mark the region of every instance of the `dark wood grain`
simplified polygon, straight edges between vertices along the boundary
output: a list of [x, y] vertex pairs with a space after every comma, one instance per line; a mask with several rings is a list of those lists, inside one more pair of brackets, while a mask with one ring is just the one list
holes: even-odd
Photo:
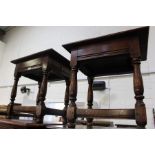
[[[54, 50], [53, 49], [49, 49], [44, 51], [43, 51], [27, 56], [26, 56], [12, 61], [10, 61], [16, 65], [15, 70], [15, 74], [14, 72], [15, 78], [14, 84], [13, 86], [11, 96], [11, 101], [8, 107], [8, 113], [7, 111], [8, 118], [11, 118], [13, 114], [12, 113], [14, 108], [13, 107], [16, 95], [19, 78], [21, 76], [23, 76], [36, 81], [38, 82], [38, 93], [36, 99], [36, 105], [35, 112], [33, 112], [35, 119], [38, 123], [42, 123], [44, 115], [47, 114], [47, 109], [48, 111], [48, 115], [49, 113], [49, 109], [45, 107], [45, 103], [44, 102], [46, 98], [47, 87], [47, 83], [51, 81], [58, 81], [63, 80], [70, 81], [70, 68], [69, 61]], [[68, 95], [66, 91], [66, 94], [64, 94], [65, 98], [64, 105], [66, 107], [68, 103]], [[67, 81], [66, 90], [67, 92], [68, 90], [69, 84]], [[25, 111], [26, 109], [31, 110], [29, 109], [25, 107]], [[30, 114], [33, 111], [29, 111]], [[50, 114], [54, 114], [52, 113], [50, 113]], [[63, 115], [65, 118], [64, 114]]]
[[[134, 30], [125, 31], [96, 38], [83, 40], [76, 42], [63, 45], [64, 48], [71, 53], [71, 65], [72, 71], [71, 76], [70, 95], [70, 99], [71, 103], [67, 110], [67, 115], [69, 122], [75, 122], [78, 113], [78, 109], [76, 107], [77, 85], [76, 71], [79, 70], [83, 72], [87, 77], [93, 77], [109, 75], [116, 75], [129, 73], [133, 73], [134, 87], [135, 97], [136, 101], [135, 110], [135, 115], [130, 115], [130, 113], [126, 113], [126, 118], [130, 118], [132, 116], [136, 121], [138, 126], [144, 128], [146, 124], [146, 112], [145, 105], [143, 102], [143, 86], [142, 77], [140, 69], [140, 61], [145, 61], [147, 58], [147, 49], [148, 43], [149, 27], [141, 27], [143, 28], [132, 29]], [[93, 117], [97, 117], [99, 111], [92, 109], [88, 109], [89, 114], [91, 113]], [[90, 105], [92, 100], [92, 92], [89, 85], [88, 93]], [[118, 117], [114, 111], [110, 111], [112, 116], [114, 114], [113, 118]], [[109, 117], [110, 113], [107, 112], [104, 117]], [[82, 113], [81, 117], [85, 115], [86, 118], [86, 113]], [[100, 112], [101, 116], [104, 113]], [[94, 112], [94, 116], [93, 115]]]
[[[88, 105], [88, 109], [92, 109], [93, 103], [93, 82], [94, 78], [92, 77], [88, 77], [88, 89], [87, 100], [88, 104], [86, 105]], [[87, 118], [87, 125], [90, 126], [92, 125], [93, 118]]]
[[136, 121], [138, 126], [143, 127], [147, 124], [146, 111], [145, 104], [143, 102], [144, 97], [143, 94], [144, 92], [143, 81], [140, 68], [140, 58], [134, 58], [133, 61], [133, 66], [134, 70], [133, 73], [133, 77], [134, 89], [136, 102], [135, 107]]
[[65, 107], [64, 108], [65, 114], [63, 118], [63, 124], [66, 125], [67, 123], [67, 119], [66, 114], [69, 103], [69, 90], [70, 80], [67, 80], [66, 78], [66, 82], [65, 80], [66, 84], [65, 96], [64, 101]]
[[135, 119], [135, 110], [133, 109], [77, 109], [76, 112], [76, 116], [79, 117], [84, 117], [89, 118], [87, 117], [100, 118], [109, 118], [113, 119], [111, 118], [124, 119]]

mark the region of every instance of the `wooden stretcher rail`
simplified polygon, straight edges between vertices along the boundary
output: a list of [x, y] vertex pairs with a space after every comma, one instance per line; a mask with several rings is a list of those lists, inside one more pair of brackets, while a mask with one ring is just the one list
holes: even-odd
[[135, 110], [133, 109], [77, 109], [76, 112], [76, 116], [79, 117], [84, 117], [89, 118], [87, 117], [98, 118], [103, 118], [118, 119], [135, 119]]
[[[135, 110], [133, 109], [78, 109], [78, 108], [74, 111], [68, 111], [67, 114], [67, 118], [70, 118], [70, 116], [90, 118], [90, 117], [95, 118], [101, 118], [118, 119], [135, 119]], [[32, 114], [32, 115], [36, 115], [37, 110], [36, 106], [24, 106], [14, 105], [13, 108], [13, 113], [19, 115], [23, 113]], [[43, 111], [43, 114], [46, 115], [66, 116], [66, 112], [65, 110], [61, 110], [49, 108], [45, 107]], [[7, 113], [7, 106], [1, 106], [0, 109], [0, 114], [2, 115], [6, 115]]]
[[[33, 114], [25, 113], [20, 113], [22, 112], [18, 113], [14, 112], [13, 115], [13, 116], [18, 117], [34, 117], [34, 115]], [[8, 111], [1, 111], [0, 109], [0, 118], [4, 117], [5, 118], [6, 118], [7, 112]]]
[[[107, 127], [114, 126], [113, 122], [103, 121], [93, 121], [92, 124], [92, 126], [103, 126]], [[83, 120], [76, 120], [76, 124], [78, 124], [87, 125], [87, 121]]]
[[120, 124], [116, 124], [114, 125], [118, 128], [134, 128], [132, 129], [136, 128], [140, 128], [136, 125], [130, 125]]
[[34, 106], [13, 106], [13, 112], [19, 112], [28, 113], [35, 114], [36, 112], [36, 107]]
[[[35, 111], [35, 107], [33, 106], [23, 106], [15, 104], [13, 107], [13, 115], [16, 116], [30, 117], [34, 116], [32, 115], [36, 113], [33, 112]], [[8, 107], [7, 105], [0, 105], [0, 115], [7, 115], [7, 111]], [[27, 114], [28, 113], [30, 114]]]
[[62, 116], [65, 116], [66, 112], [63, 110], [54, 109], [50, 108], [46, 108], [45, 110], [45, 114], [48, 115]]
[[[31, 115], [30, 116], [36, 115], [37, 108], [35, 107], [37, 106], [24, 106], [14, 105], [13, 108], [13, 115], [27, 116]], [[52, 115], [61, 116], [65, 116], [65, 113], [67, 113], [63, 110], [54, 109], [50, 108], [45, 108], [43, 112], [44, 115]], [[1, 105], [0, 108], [0, 115], [7, 115], [7, 110], [8, 106], [6, 105]], [[21, 114], [23, 113], [27, 113], [27, 115], [25, 114]]]
[[7, 105], [0, 105], [0, 113], [6, 112], [7, 110]]
[[[13, 109], [14, 112], [21, 112], [30, 113], [35, 115], [36, 113], [36, 107], [34, 106], [28, 106], [30, 107], [26, 106], [14, 106]], [[65, 111], [56, 109], [49, 108], [45, 108], [43, 112], [44, 115], [49, 115], [64, 116], [65, 115]]]

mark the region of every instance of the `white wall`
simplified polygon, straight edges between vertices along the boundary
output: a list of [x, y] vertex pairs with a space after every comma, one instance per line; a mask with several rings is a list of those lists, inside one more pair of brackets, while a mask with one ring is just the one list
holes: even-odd
[[2, 59], [4, 52], [5, 43], [1, 41], [0, 42], [0, 67], [2, 63]]
[[[3, 55], [0, 66], [0, 96], [1, 98], [0, 103], [8, 104], [10, 96], [11, 87], [13, 80], [14, 65], [9, 62], [12, 60], [21, 57], [50, 48], [53, 48], [68, 59], [70, 59], [70, 54], [60, 45], [67, 43], [80, 40], [99, 36], [115, 32], [131, 29], [137, 27], [117, 27], [111, 26], [113, 27], [16, 27], [8, 31], [4, 39], [5, 47], [3, 50]], [[94, 92], [94, 107], [107, 108], [133, 108], [135, 103], [133, 90], [132, 77], [131, 75], [122, 75], [124, 76], [115, 77], [117, 76], [100, 78], [99, 80], [105, 80], [107, 85], [107, 89], [101, 92], [97, 91]], [[155, 88], [155, 76], [154, 72], [155, 64], [154, 60], [155, 54], [154, 52], [155, 48], [154, 42], [155, 40], [155, 27], [151, 27], [150, 30], [148, 52], [148, 60], [142, 63], [142, 72], [147, 74], [144, 74], [145, 96], [145, 100], [147, 108], [148, 120], [148, 128], [154, 128], [152, 110], [155, 104], [154, 103], [155, 97], [153, 93]], [[63, 101], [65, 86], [64, 82], [50, 83], [48, 87], [47, 99], [46, 102], [51, 106], [57, 106], [61, 108], [63, 107]], [[35, 100], [37, 91], [37, 87], [34, 81], [29, 80], [23, 77], [20, 81], [20, 85], [27, 84], [32, 84], [28, 86], [31, 90], [31, 94], [29, 96], [21, 94], [19, 90], [18, 92], [16, 101], [21, 102], [27, 105], [35, 104]], [[79, 106], [86, 104], [87, 88], [87, 82], [84, 75], [82, 73], [78, 73], [78, 78], [83, 80], [79, 81], [78, 86], [78, 91], [77, 102], [79, 102]], [[59, 104], [49, 103], [51, 102], [59, 102]], [[83, 104], [80, 102], [84, 102]], [[124, 123], [128, 123], [127, 121]]]

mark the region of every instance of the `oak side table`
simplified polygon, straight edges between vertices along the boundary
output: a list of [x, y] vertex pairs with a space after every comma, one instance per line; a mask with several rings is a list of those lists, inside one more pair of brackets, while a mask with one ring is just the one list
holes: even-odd
[[53, 49], [49, 49], [44, 51], [43, 51], [24, 57], [11, 61], [12, 63], [16, 65], [14, 75], [14, 83], [12, 88], [11, 97], [11, 101], [9, 105], [8, 112], [7, 111], [8, 118], [11, 118], [12, 114], [13, 107], [16, 95], [18, 82], [20, 77], [23, 76], [33, 80], [37, 81], [39, 86], [38, 93], [36, 100], [36, 120], [39, 124], [43, 122], [43, 112], [45, 108], [45, 104], [44, 102], [47, 90], [47, 85], [48, 81], [54, 81], [65, 80], [66, 82], [66, 87], [64, 103], [65, 105], [64, 109], [66, 110], [69, 100], [69, 93], [70, 73], [70, 64], [68, 60], [59, 54], [54, 50]]
[[[76, 112], [81, 114], [81, 111], [77, 109], [76, 105], [77, 87], [77, 73], [78, 69], [84, 73], [88, 78], [88, 85], [89, 83], [88, 92], [88, 96], [87, 100], [88, 104], [88, 109], [92, 109], [92, 110], [88, 110], [88, 112], [91, 112], [91, 115], [95, 115], [95, 110], [93, 114], [92, 105], [93, 101], [93, 89], [92, 91], [93, 78], [99, 76], [112, 75], [116, 75], [129, 73], [133, 73], [133, 80], [135, 96], [136, 102], [134, 111], [136, 115], [132, 116], [135, 119], [138, 126], [143, 128], [147, 124], [146, 111], [145, 105], [143, 102], [144, 97], [143, 94], [144, 90], [143, 86], [143, 82], [141, 73], [140, 66], [141, 61], [145, 61], [147, 58], [147, 49], [148, 41], [149, 27], [143, 27], [135, 29], [121, 32], [100, 37], [81, 41], [76, 42], [63, 45], [64, 48], [71, 53], [71, 79], [69, 96], [70, 102], [67, 112], [68, 126], [70, 128], [74, 128], [76, 119]], [[87, 119], [88, 123], [90, 123], [93, 121], [91, 119]], [[105, 109], [105, 115], [108, 113]], [[87, 111], [86, 111], [85, 115], [88, 115]], [[101, 112], [96, 110], [96, 113]], [[112, 109], [111, 112], [115, 112]], [[134, 112], [130, 110], [129, 112]]]

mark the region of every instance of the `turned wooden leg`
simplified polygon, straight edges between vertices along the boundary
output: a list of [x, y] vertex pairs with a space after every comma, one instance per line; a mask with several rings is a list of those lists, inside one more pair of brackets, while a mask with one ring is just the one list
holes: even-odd
[[143, 83], [140, 67], [140, 58], [133, 58], [133, 69], [134, 69], [133, 73], [133, 77], [134, 89], [136, 102], [135, 107], [135, 116], [137, 125], [141, 128], [145, 128], [145, 126], [147, 123], [146, 110], [145, 105], [143, 101], [144, 97], [143, 94], [144, 92]]
[[38, 105], [39, 101], [40, 90], [41, 86], [41, 82], [38, 82], [38, 91], [36, 101], [36, 105]]
[[[64, 107], [65, 105], [64, 110], [67, 111], [67, 109], [69, 102], [69, 87], [70, 81], [68, 80], [66, 80], [66, 88], [65, 92], [64, 105]], [[65, 113], [65, 116], [63, 118], [63, 124], [66, 125], [67, 123], [67, 118]]]
[[[88, 105], [88, 109], [92, 109], [93, 103], [93, 82], [94, 78], [92, 77], [88, 77], [88, 90], [87, 99]], [[91, 127], [92, 125], [93, 118], [87, 118], [87, 128]]]
[[11, 101], [9, 105], [8, 104], [7, 114], [7, 118], [11, 118], [13, 107], [17, 92], [17, 88], [19, 79], [21, 75], [19, 74], [15, 74], [14, 78], [14, 82], [11, 93], [11, 100], [10, 98]]
[[39, 94], [38, 103], [36, 107], [36, 114], [37, 120], [35, 120], [39, 123], [43, 123], [44, 112], [45, 108], [45, 103], [44, 102], [47, 90], [47, 86], [48, 78], [47, 71], [45, 70], [43, 70], [43, 75], [41, 84]]
[[[38, 82], [38, 91], [36, 101], [36, 105], [40, 104], [39, 103], [39, 97], [41, 85], [41, 82]], [[37, 117], [35, 113], [34, 117], [34, 121], [35, 119], [37, 122]]]
[[70, 103], [68, 108], [67, 109], [67, 114], [68, 128], [75, 128], [75, 126], [76, 116], [72, 114], [75, 114], [76, 108], [76, 102], [75, 104], [77, 93], [77, 66], [73, 66], [71, 69], [71, 79], [70, 79], [71, 81], [69, 89], [69, 97]]

